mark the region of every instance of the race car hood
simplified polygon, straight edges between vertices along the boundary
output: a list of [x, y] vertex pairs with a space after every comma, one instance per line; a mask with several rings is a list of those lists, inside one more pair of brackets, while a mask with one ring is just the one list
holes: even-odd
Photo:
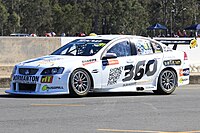
[[85, 59], [87, 58], [85, 57], [71, 56], [67, 56], [53, 55], [49, 55], [47, 56], [41, 57], [25, 61], [20, 63], [19, 66], [32, 67], [46, 67], [44, 68], [53, 67], [64, 67], [65, 65], [70, 66], [68, 65], [73, 65], [79, 63], [80, 63]]

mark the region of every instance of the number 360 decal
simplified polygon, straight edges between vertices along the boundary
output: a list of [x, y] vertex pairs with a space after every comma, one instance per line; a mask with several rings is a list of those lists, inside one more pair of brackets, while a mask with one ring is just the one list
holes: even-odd
[[[157, 60], [149, 60], [146, 65], [145, 67], [145, 60], [141, 61], [140, 61], [135, 65], [137, 66], [129, 65], [125, 66], [124, 68], [125, 74], [125, 78], [121, 80], [123, 81], [123, 82], [132, 80], [132, 79], [136, 80], [140, 80], [144, 75], [145, 73], [147, 76], [151, 76], [154, 75], [157, 69]], [[152, 68], [150, 71], [150, 67]]]

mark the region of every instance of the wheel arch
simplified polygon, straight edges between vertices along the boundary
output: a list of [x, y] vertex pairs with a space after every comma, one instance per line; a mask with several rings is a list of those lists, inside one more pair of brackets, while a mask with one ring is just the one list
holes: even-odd
[[[71, 72], [69, 80], [71, 78], [72, 74], [75, 70], [83, 70], [87, 72], [91, 80], [91, 89], [95, 88], [94, 87], [94, 82], [93, 78], [91, 74], [87, 69], [80, 67], [75, 69]], [[69, 84], [68, 86], [70, 86]], [[69, 81], [69, 83], [70, 83], [70, 82]]]
[[[163, 71], [168, 70], [173, 71], [175, 73], [176, 77], [176, 85], [178, 85], [178, 75], [176, 69], [175, 69], [172, 67], [167, 67], [163, 69], [160, 73]], [[160, 77], [160, 74], [159, 75]]]

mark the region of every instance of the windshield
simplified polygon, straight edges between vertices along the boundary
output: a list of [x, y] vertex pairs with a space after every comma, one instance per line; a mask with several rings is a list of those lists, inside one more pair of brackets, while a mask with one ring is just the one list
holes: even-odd
[[50, 55], [62, 55], [79, 56], [91, 56], [95, 54], [111, 40], [92, 39], [78, 39], [76, 40], [75, 40], [65, 45], [57, 50]]

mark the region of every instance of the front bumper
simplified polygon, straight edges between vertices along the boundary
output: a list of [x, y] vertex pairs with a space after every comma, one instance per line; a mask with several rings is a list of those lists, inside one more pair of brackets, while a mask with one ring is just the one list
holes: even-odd
[[24, 77], [20, 75], [14, 75], [15, 78], [13, 78], [10, 84], [10, 90], [6, 90], [5, 92], [11, 94], [18, 95], [16, 94], [23, 95], [56, 95], [65, 94], [69, 94], [68, 84], [68, 79], [69, 75], [67, 74], [57, 74], [59, 75], [43, 76], [37, 76], [39, 80], [34, 80], [34, 82], [31, 82], [26, 79], [37, 79], [37, 78], [30, 78]]
[[49, 93], [43, 92], [45, 93], [41, 92], [16, 92], [11, 90], [7, 90], [4, 92], [9, 94], [16, 95], [59, 95], [70, 94], [67, 92], [47, 92]]

